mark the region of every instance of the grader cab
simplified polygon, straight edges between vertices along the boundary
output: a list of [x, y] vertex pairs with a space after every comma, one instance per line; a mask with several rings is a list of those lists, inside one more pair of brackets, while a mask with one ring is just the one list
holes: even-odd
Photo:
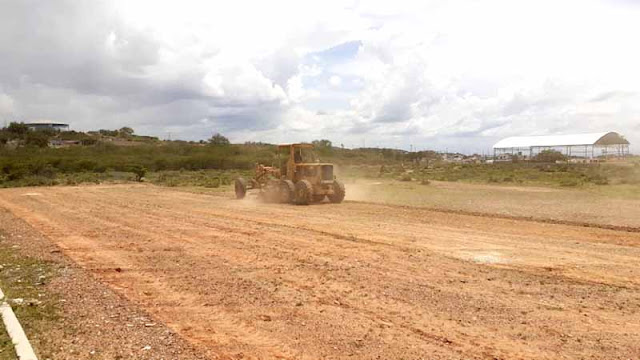
[[244, 198], [249, 189], [257, 189], [259, 197], [268, 202], [291, 203], [305, 205], [315, 202], [320, 202], [327, 198], [333, 203], [341, 203], [345, 196], [345, 186], [335, 178], [333, 164], [319, 162], [312, 150], [314, 145], [308, 144], [278, 145], [278, 159], [279, 167], [257, 165], [254, 177], [248, 181], [242, 178], [235, 179], [235, 192], [238, 199]]

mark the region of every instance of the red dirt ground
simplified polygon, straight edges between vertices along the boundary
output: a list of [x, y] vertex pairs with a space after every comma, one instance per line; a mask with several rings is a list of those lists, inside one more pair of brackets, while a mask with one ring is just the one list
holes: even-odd
[[446, 213], [421, 209], [352, 202], [301, 207], [233, 200], [229, 195], [207, 196], [152, 186], [118, 185], [114, 186], [33, 188], [0, 190], [0, 204], [44, 234], [76, 262], [189, 341], [210, 358], [291, 359], [343, 358], [384, 359], [546, 359], [569, 358], [626, 359], [640, 357], [640, 233]]

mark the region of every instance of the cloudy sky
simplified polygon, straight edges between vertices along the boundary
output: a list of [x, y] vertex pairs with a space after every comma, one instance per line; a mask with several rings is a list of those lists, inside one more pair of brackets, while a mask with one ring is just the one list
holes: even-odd
[[0, 121], [47, 119], [69, 122], [74, 129], [86, 130], [132, 126], [137, 133], [191, 140], [205, 139], [219, 131], [235, 142], [253, 141], [288, 142], [326, 138], [347, 147], [372, 146], [475, 152], [487, 151], [501, 136], [551, 134], [617, 130], [633, 143], [640, 144], [640, 3], [632, 0], [522, 1], [255, 1], [163, 1], [0, 0]]

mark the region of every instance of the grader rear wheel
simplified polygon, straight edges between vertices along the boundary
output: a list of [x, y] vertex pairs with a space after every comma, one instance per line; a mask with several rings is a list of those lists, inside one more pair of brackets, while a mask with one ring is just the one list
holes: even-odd
[[294, 201], [295, 195], [295, 187], [294, 183], [290, 180], [282, 180], [280, 184], [280, 202], [283, 203], [291, 203]]

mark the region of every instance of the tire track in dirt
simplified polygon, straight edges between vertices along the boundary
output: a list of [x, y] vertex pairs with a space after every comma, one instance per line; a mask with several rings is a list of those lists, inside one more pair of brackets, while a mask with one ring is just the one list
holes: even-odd
[[[98, 274], [102, 266], [105, 281], [121, 285], [126, 296], [159, 313], [177, 305], [185, 318], [171, 325], [199, 324], [202, 329], [180, 329], [183, 336], [226, 355], [306, 358], [357, 356], [410, 357], [428, 353], [433, 358], [553, 358], [558, 354], [588, 354], [599, 346], [613, 354], [634, 354], [638, 346], [628, 346], [637, 327], [627, 320], [637, 319], [637, 308], [630, 302], [637, 294], [637, 288], [615, 289], [612, 275], [602, 284], [586, 283], [534, 264], [525, 264], [526, 272], [512, 266], [473, 263], [447, 253], [430, 242], [450, 243], [462, 248], [510, 245], [532, 240], [521, 252], [568, 251], [572, 259], [593, 255], [595, 250], [577, 251], [584, 243], [572, 245], [559, 227], [536, 229], [567, 245], [550, 247], [553, 241], [527, 234], [526, 229], [512, 230], [501, 223], [492, 233], [476, 218], [466, 229], [452, 226], [448, 217], [422, 224], [419, 211], [389, 212], [387, 207], [352, 204], [299, 208], [268, 205], [251, 209], [244, 204], [223, 198], [193, 195], [156, 188], [128, 187], [62, 188], [48, 189], [44, 196], [27, 201], [17, 193], [3, 205], [24, 207], [21, 216], [34, 219], [32, 224], [67, 246], [74, 257], [84, 257]], [[626, 248], [605, 243], [603, 252], [620, 252], [614, 260], [628, 264], [631, 257]], [[624, 267], [607, 270], [622, 280], [634, 278]], [[159, 290], [166, 288], [182, 295], [159, 301]], [[266, 309], [272, 321], [255, 321], [258, 309]], [[121, 274], [107, 269], [109, 265], [130, 262]], [[52, 222], [65, 224], [62, 232], [48, 227]], [[80, 233], [79, 238], [69, 238], [65, 232]], [[421, 230], [430, 232], [428, 237], [414, 235]], [[593, 280], [588, 272], [580, 271], [585, 280]], [[377, 217], [385, 218], [380, 230]], [[327, 232], [320, 226], [332, 224]], [[590, 232], [576, 232], [593, 238]], [[50, 220], [48, 225], [37, 217]], [[277, 216], [266, 217], [267, 211]]]
[[[142, 293], [149, 297], [161, 298], [163, 302], [154, 304], [155, 308], [151, 308], [151, 313], [156, 315], [180, 333], [208, 347], [214, 345], [211, 340], [217, 338], [209, 335], [205, 337], [189, 331], [192, 327], [175, 326], [173, 321], [176, 317], [198, 321], [198, 317], [194, 315], [201, 311], [203, 300], [176, 290], [175, 287], [167, 286], [168, 279], [163, 277], [164, 269], [156, 269], [149, 263], [150, 268], [141, 268], [139, 263], [127, 256], [122, 256], [122, 251], [118, 252], [117, 248], [111, 251], [103, 249], [104, 245], [83, 236], [67, 236], [72, 230], [42, 216], [30, 213], [27, 209], [0, 200], [0, 204], [44, 232], [53, 239], [59, 239], [55, 242], [80, 264], [97, 273], [99, 277], [130, 298], [140, 300], [138, 295]], [[213, 308], [208, 306], [206, 321], [213, 323], [217, 331], [226, 335], [222, 342], [229, 342], [229, 338], [240, 338], [250, 346], [247, 350], [260, 354], [276, 358], [298, 358], [297, 353], [242, 323], [239, 319], [227, 316]], [[73, 211], [59, 207], [60, 204], [39, 196], [37, 202], [49, 205], [50, 209], [56, 209], [58, 220], [76, 219], [80, 223], [98, 223], [105, 229], [117, 234], [117, 229], [126, 228], [121, 234], [132, 233], [143, 237], [150, 234], [131, 226], [124, 225], [124, 221], [120, 223], [108, 220], [108, 216], [102, 211], [101, 218], [89, 215], [80, 208]], [[95, 262], [92, 257], [87, 255], [88, 249], [93, 249], [93, 253], [98, 252], [101, 261]], [[175, 306], [180, 306], [182, 311], [176, 311]], [[103, 210], [108, 210], [108, 207], [103, 205]], [[136, 286], [126, 286], [132, 283]], [[135, 271], [135, 276], [130, 275]], [[209, 326], [204, 330], [210, 330]]]
[[[139, 229], [144, 228], [144, 225], [137, 229], [123, 222], [118, 223], [108, 220], [103, 217], [102, 219], [93, 219], [88, 216], [83, 216], [84, 211], [74, 212], [70, 212], [66, 210], [59, 210], [67, 217], [72, 218], [70, 217], [78, 216], [82, 218], [83, 222], [96, 221], [104, 225], [110, 225], [123, 227], [127, 229], [127, 231], [136, 233], [139, 235], [149, 234], [149, 232]], [[421, 329], [409, 329], [408, 336], [412, 333], [420, 334], [423, 337], [433, 342], [434, 338], [437, 343], [452, 344], [454, 343], [450, 340], [442, 341], [447, 338], [441, 335], [430, 335], [425, 331]], [[230, 335], [239, 330], [243, 330], [244, 334], [245, 339], [251, 332], [240, 325], [238, 321], [233, 321], [232, 326], [224, 326], [223, 329], [226, 333]], [[195, 310], [194, 309], [193, 305], [186, 304], [182, 301], [181, 305], [188, 308], [191, 311]], [[384, 319], [378, 319], [378, 317], [374, 317], [376, 321], [380, 321], [385, 324]], [[376, 306], [380, 309], [384, 309], [387, 304]], [[162, 233], [163, 237], [171, 238], [171, 235]], [[221, 326], [223, 323], [214, 322], [214, 324]], [[55, 205], [43, 199], [40, 199], [41, 201]], [[264, 342], [260, 344], [262, 348], [266, 347]], [[260, 337], [255, 335], [251, 338], [258, 338]], [[232, 331], [233, 327], [240, 328]], [[342, 306], [349, 306], [346, 304], [339, 304]], [[119, 287], [120, 291], [124, 289], [123, 287]], [[150, 223], [149, 221], [145, 221], [142, 223]], [[162, 230], [155, 229], [156, 233], [157, 232]], [[338, 285], [339, 289], [342, 286]], [[231, 228], [226, 228], [227, 230]]]

